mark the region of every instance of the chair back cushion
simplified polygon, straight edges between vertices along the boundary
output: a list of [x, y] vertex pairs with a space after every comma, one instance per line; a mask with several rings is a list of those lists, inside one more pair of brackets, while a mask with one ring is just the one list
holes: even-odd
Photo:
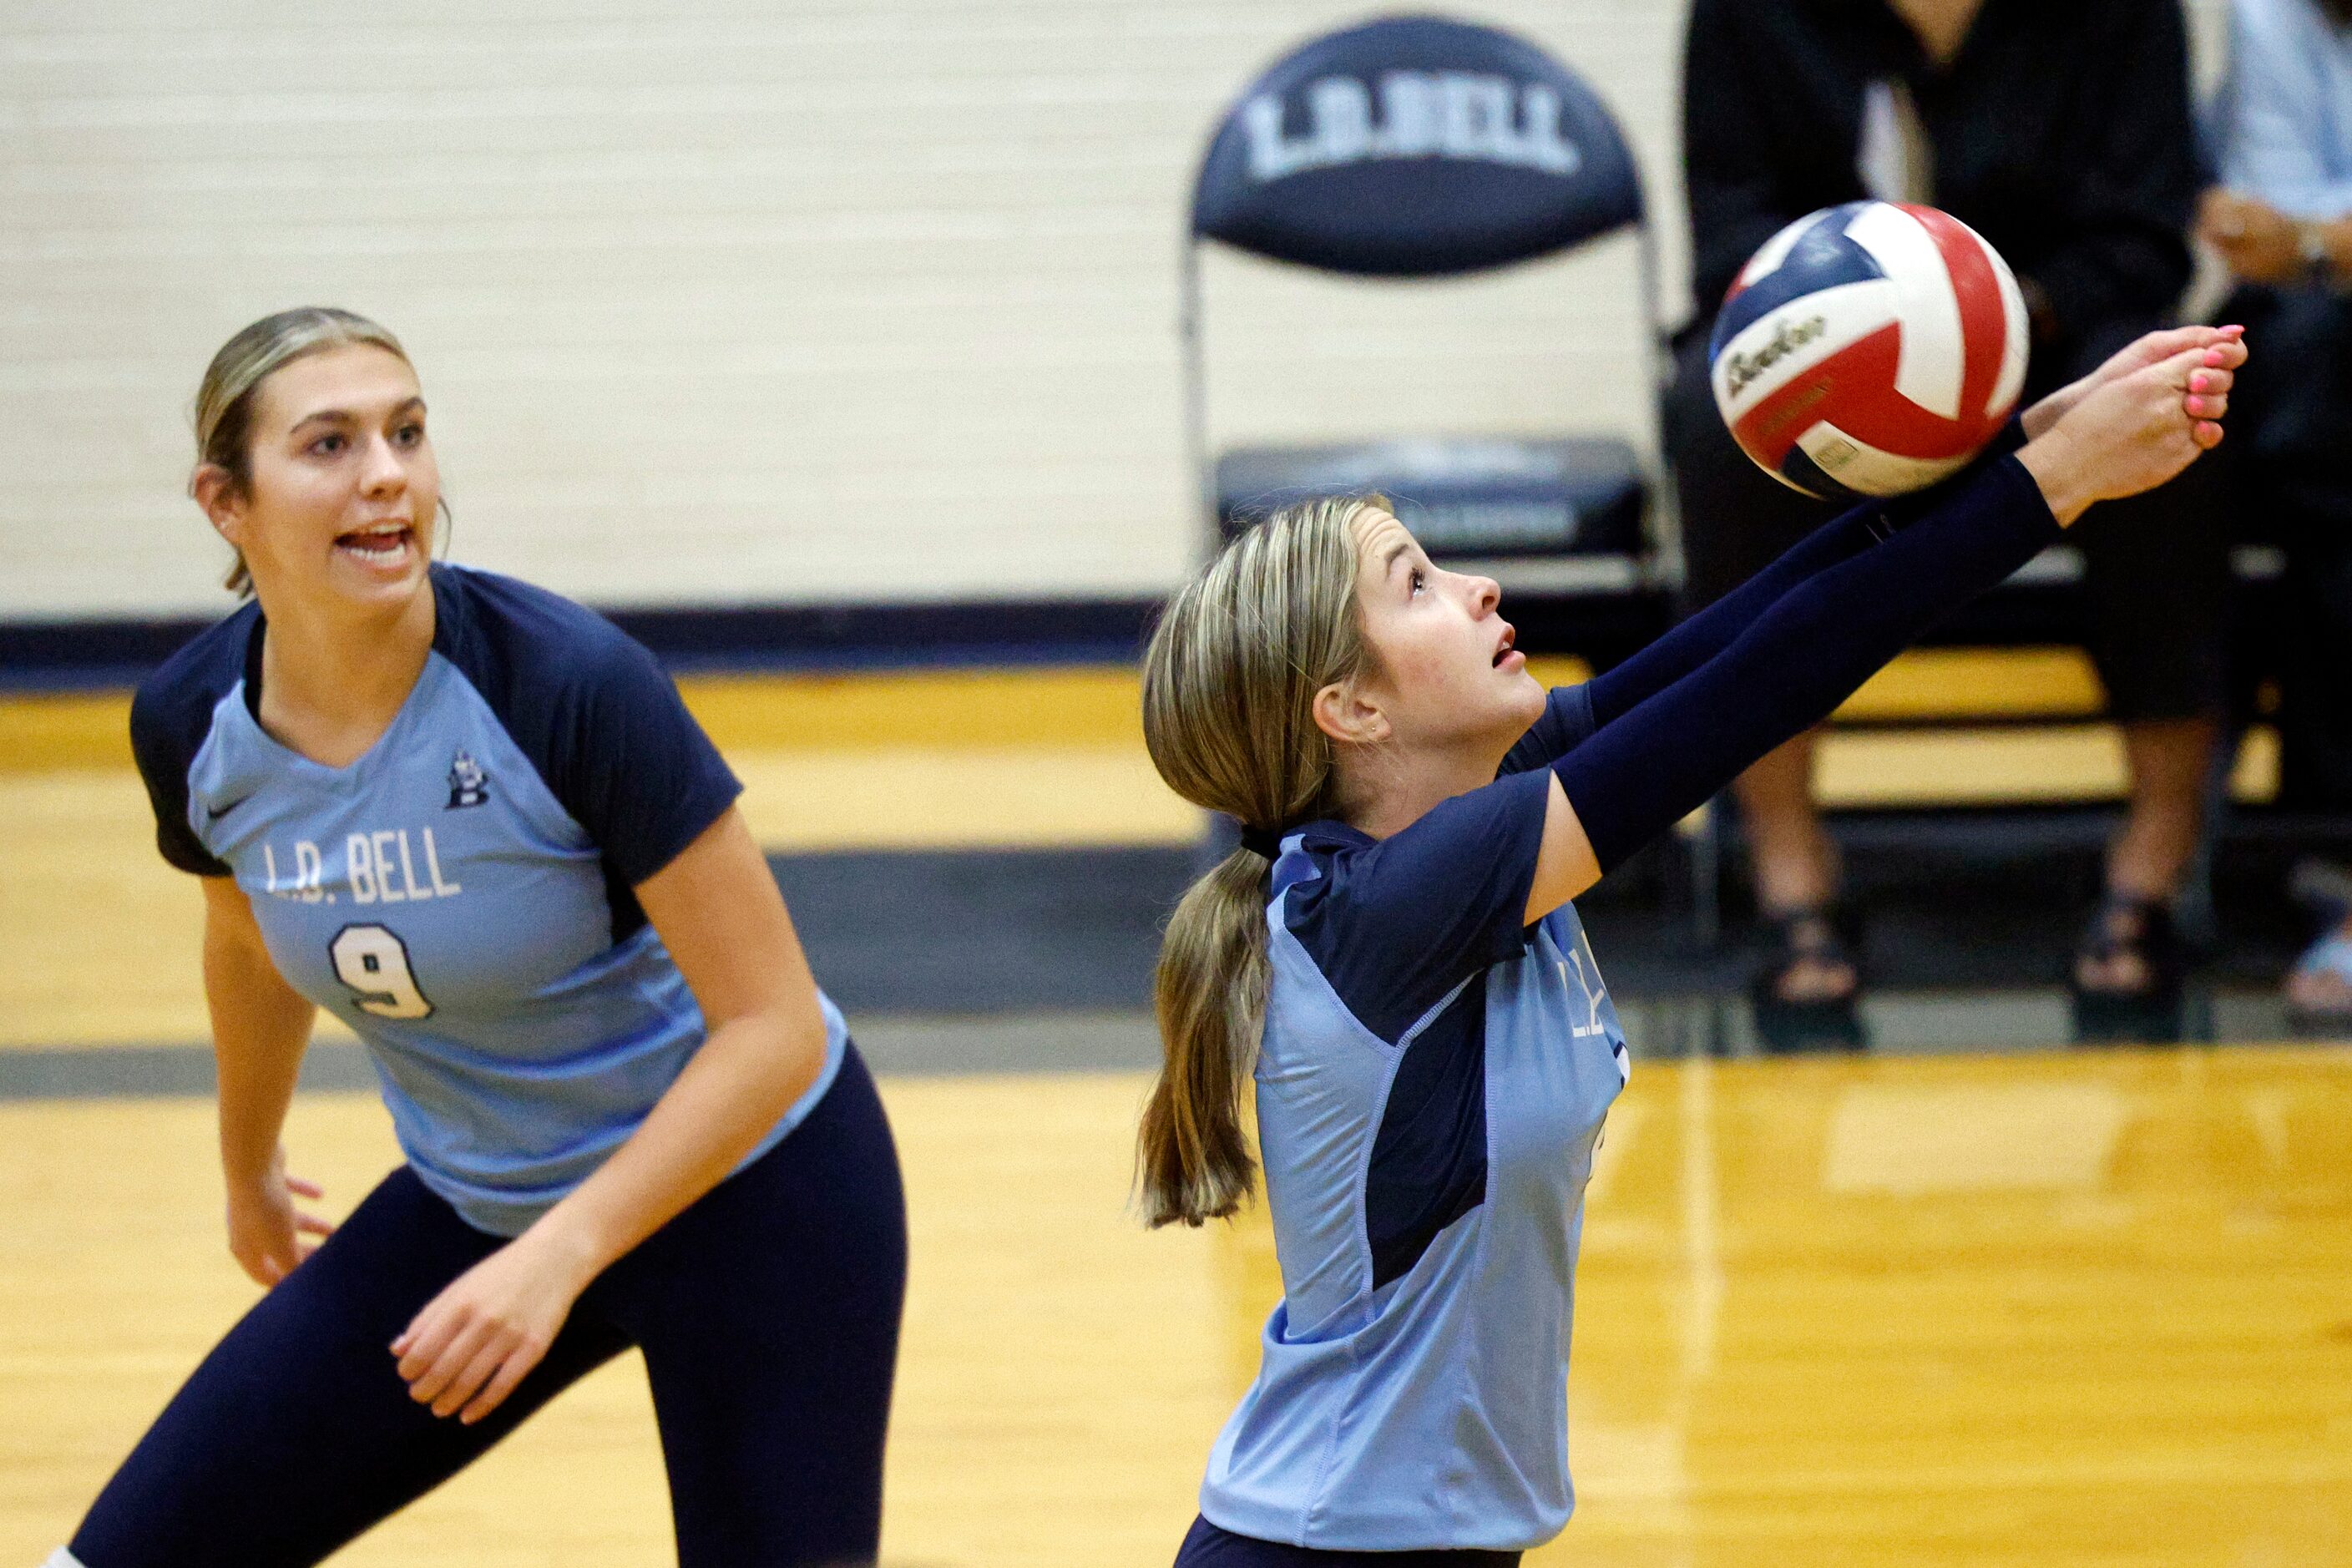
[[1496, 29], [1430, 16], [1403, 16], [1363, 24], [1309, 41], [1278, 61], [1246, 89], [1221, 122], [1200, 169], [1192, 205], [1193, 235], [1274, 258], [1343, 274], [1435, 277], [1536, 258], [1640, 223], [1643, 211], [1638, 175], [1616, 121], [1580, 79], [1538, 47]]
[[1439, 437], [1352, 444], [1235, 449], [1219, 458], [1216, 474], [1220, 526], [1228, 538], [1282, 504], [1320, 496], [1376, 492], [1388, 495], [1397, 515], [1434, 558], [1639, 554], [1645, 485], [1634, 451], [1622, 440], [1589, 437], [1550, 438]]

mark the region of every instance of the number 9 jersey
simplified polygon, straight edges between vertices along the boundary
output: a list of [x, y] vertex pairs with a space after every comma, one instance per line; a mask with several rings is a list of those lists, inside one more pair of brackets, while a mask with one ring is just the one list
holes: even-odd
[[[164, 858], [198, 876], [233, 876], [249, 899], [276, 968], [298, 992], [347, 1023], [369, 1048], [404, 1152], [422, 1180], [479, 1229], [514, 1236], [583, 1180], [634, 1131], [703, 1041], [699, 1008], [632, 892], [728, 811], [740, 787], [648, 653], [606, 621], [557, 595], [493, 574], [442, 564], [430, 571], [436, 615], [433, 646], [418, 680], [383, 736], [349, 767], [329, 768], [280, 745], [258, 723], [264, 617], [251, 603], [185, 647], [140, 689], [131, 713], [133, 750], [155, 809]], [[821, 997], [829, 1040], [820, 1078], [742, 1163], [748, 1165], [802, 1121], [833, 1081], [847, 1041], [839, 1010]]]

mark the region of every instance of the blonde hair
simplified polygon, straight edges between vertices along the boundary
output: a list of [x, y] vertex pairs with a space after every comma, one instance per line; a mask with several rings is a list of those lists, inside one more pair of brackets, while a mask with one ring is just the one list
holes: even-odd
[[[1154, 631], [1143, 663], [1144, 735], [1158, 773], [1180, 796], [1265, 832], [1328, 813], [1333, 790], [1334, 746], [1313, 719], [1317, 692], [1366, 673], [1371, 662], [1356, 608], [1359, 550], [1354, 520], [1379, 498], [1347, 497], [1316, 500], [1279, 510], [1233, 542], [1171, 600]], [[1149, 1224], [1199, 1224], [1234, 1213], [1251, 1194], [1257, 1165], [1243, 1121], [1269, 983], [1265, 909], [1269, 860], [1247, 847], [1237, 848], [1190, 887], [1169, 921], [1155, 975], [1155, 1007], [1163, 1047], [1163, 1068], [1144, 1111], [1139, 1135], [1139, 1178]]]
[[[192, 406], [199, 465], [225, 468], [240, 493], [249, 485], [252, 418], [259, 387], [270, 374], [292, 361], [333, 347], [362, 343], [381, 348], [407, 362], [406, 351], [389, 330], [353, 312], [335, 308], [308, 307], [281, 311], [257, 321], [236, 333], [216, 352], [205, 374]], [[241, 596], [252, 593], [251, 575], [240, 552], [223, 585]]]

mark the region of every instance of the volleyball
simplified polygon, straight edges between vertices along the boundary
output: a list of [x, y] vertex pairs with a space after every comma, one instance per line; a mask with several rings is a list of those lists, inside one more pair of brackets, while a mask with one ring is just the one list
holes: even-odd
[[1919, 489], [1957, 470], [1990, 441], [2009, 418], [2025, 384], [2029, 346], [2027, 312], [2014, 276], [1996, 250], [1967, 225], [1932, 207], [1864, 200], [1822, 210], [1786, 226], [1759, 250], [1729, 289], [1710, 340], [1710, 368], [1716, 404], [1740, 448], [1769, 473], [1809, 496], [1843, 499], [1891, 496]]

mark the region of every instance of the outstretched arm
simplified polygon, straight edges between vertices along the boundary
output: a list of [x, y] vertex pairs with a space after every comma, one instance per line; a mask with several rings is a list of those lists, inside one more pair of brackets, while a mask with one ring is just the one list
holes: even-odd
[[1784, 595], [1719, 654], [1639, 704], [1553, 764], [1554, 784], [1527, 916], [1530, 921], [1573, 897], [1783, 741], [1820, 721], [1870, 676], [1943, 616], [2007, 577], [2096, 501], [2138, 493], [2168, 480], [2220, 438], [2226, 393], [2192, 392], [2208, 351], [2194, 347], [2097, 388], [2020, 453], [1982, 466], [1889, 542], [1822, 570]]
[[[1606, 725], [1701, 667], [1729, 646], [1790, 592], [1825, 570], [1854, 557], [1894, 532], [1900, 524], [1893, 503], [1874, 501], [1853, 508], [1822, 525], [1737, 589], [1670, 630], [1620, 664], [1579, 685], [1553, 688], [1546, 712], [1513, 747], [1500, 771], [1510, 774], [1553, 764]], [[1908, 510], [1932, 502], [1940, 490], [1900, 499]]]
[[[1785, 595], [1822, 571], [1852, 558], [1932, 510], [1945, 487], [1918, 494], [1860, 505], [1822, 525], [1741, 586], [1589, 684], [1593, 726], [1603, 726], [1697, 668], [1727, 647]], [[2142, 336], [2089, 374], [2049, 395], [2015, 419], [1991, 449], [1996, 455], [2019, 449], [2053, 428], [2067, 411], [2097, 388], [2181, 353], [2203, 350], [2202, 384], [2189, 387], [2200, 405], [2187, 412], [2203, 418], [2202, 397], [2225, 398], [2236, 368], [2245, 359], [2242, 328], [2194, 325]]]
[[[1513, 750], [1502, 771], [1519, 772], [1550, 764], [1586, 737], [1697, 668], [1727, 647], [1789, 593], [1823, 571], [1853, 558], [1930, 512], [1951, 488], [1969, 482], [1965, 475], [1927, 490], [1855, 507], [1821, 526], [1748, 582], [1614, 668], [1579, 686], [1554, 689], [1550, 710]], [[2082, 379], [2052, 393], [2015, 419], [1990, 449], [1995, 455], [2015, 451], [2051, 430], [2068, 410], [2104, 385], [2182, 353], [2201, 350], [2204, 358], [2191, 377], [2186, 410], [2192, 418], [2210, 421], [2224, 408], [2236, 367], [2246, 359], [2242, 327], [2193, 325], [2144, 335]]]

